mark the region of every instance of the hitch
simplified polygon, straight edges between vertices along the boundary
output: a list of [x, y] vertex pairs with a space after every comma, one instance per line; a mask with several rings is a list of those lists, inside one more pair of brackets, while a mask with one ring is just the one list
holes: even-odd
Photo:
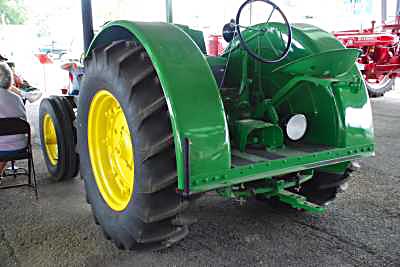
[[318, 213], [322, 213], [326, 210], [325, 208], [307, 201], [305, 197], [288, 191], [287, 190], [283, 190], [279, 192], [274, 195], [279, 198], [280, 201], [289, 205], [294, 208], [298, 209], [302, 209], [306, 211]]

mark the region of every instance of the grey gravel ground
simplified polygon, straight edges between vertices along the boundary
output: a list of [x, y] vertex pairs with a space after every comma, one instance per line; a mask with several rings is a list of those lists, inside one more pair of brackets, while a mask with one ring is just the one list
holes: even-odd
[[80, 179], [61, 183], [54, 183], [49, 179], [39, 151], [35, 149], [35, 156], [40, 185], [40, 200], [36, 201], [32, 192], [28, 189], [13, 189], [0, 192], [0, 266], [7, 266], [400, 266], [400, 175], [399, 171], [400, 145], [400, 92], [396, 91], [382, 98], [373, 100], [374, 119], [376, 128], [377, 148], [376, 157], [363, 160], [361, 169], [350, 183], [350, 188], [335, 202], [330, 206], [325, 214], [319, 215], [284, 210], [251, 200], [242, 206], [234, 202], [210, 195], [199, 200], [193, 212], [198, 218], [198, 222], [192, 226], [190, 236], [172, 248], [161, 252], [141, 251], [119, 251], [108, 241], [104, 239], [99, 228], [94, 224], [89, 207], [85, 202], [83, 184]]

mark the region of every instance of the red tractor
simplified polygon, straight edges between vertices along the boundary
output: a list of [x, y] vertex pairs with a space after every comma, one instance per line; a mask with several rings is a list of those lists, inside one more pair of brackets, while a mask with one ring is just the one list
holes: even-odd
[[347, 48], [357, 48], [363, 51], [358, 60], [358, 65], [364, 77], [368, 91], [370, 96], [375, 97], [383, 96], [388, 91], [394, 89], [395, 79], [396, 77], [400, 77], [400, 49], [399, 45], [400, 27], [400, 16], [396, 16], [396, 19], [394, 23], [388, 24], [383, 23], [380, 27], [375, 27], [375, 21], [372, 21], [372, 27], [364, 30], [354, 30], [335, 32], [334, 33], [337, 39], [343, 43]]

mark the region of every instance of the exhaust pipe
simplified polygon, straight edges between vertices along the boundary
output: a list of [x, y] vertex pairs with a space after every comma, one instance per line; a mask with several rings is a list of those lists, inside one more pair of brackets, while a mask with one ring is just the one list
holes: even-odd
[[87, 52], [94, 37], [93, 23], [92, 6], [91, 0], [81, 0], [82, 17], [83, 31], [84, 45], [84, 49], [85, 53]]
[[172, 0], [166, 0], [166, 15], [167, 23], [173, 23], [173, 17], [172, 4]]

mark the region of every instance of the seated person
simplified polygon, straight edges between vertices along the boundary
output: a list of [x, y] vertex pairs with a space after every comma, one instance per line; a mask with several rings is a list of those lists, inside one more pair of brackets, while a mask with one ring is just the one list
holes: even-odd
[[27, 100], [31, 103], [32, 103], [38, 100], [42, 95], [42, 94], [38, 89], [33, 87], [25, 80], [19, 75], [18, 76], [15, 70], [15, 64], [11, 62], [9, 62], [7, 58], [6, 58], [0, 54], [0, 62], [7, 62], [13, 73], [13, 79], [14, 81], [12, 86], [10, 90], [19, 96]]
[[[14, 93], [10, 91], [13, 83], [13, 75], [12, 71], [8, 65], [4, 62], [0, 62], [0, 118], [20, 118], [26, 120], [26, 112], [22, 100], [19, 96]], [[7, 156], [15, 154], [27, 146], [27, 137], [24, 135], [15, 135], [11, 136], [0, 136], [0, 156]], [[6, 166], [7, 162], [0, 162], [0, 175], [1, 177]]]

